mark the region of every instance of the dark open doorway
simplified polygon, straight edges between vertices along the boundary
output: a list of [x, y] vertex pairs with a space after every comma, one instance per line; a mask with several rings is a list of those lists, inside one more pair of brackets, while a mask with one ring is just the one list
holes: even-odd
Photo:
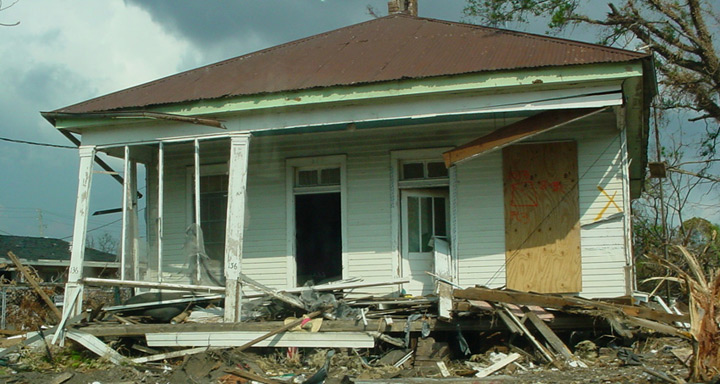
[[324, 193], [320, 194], [295, 195], [296, 249], [297, 281], [298, 285], [303, 285], [310, 279], [316, 284], [326, 281], [336, 280], [342, 278], [342, 242], [341, 219], [341, 204], [340, 193]]

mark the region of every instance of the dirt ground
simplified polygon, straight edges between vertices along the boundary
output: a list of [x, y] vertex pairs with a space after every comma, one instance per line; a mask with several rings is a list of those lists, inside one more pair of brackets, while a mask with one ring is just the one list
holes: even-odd
[[[312, 376], [324, 362], [327, 350], [302, 350], [291, 356], [286, 349], [268, 350], [266, 354], [236, 353], [232, 349], [207, 352], [163, 362], [143, 364], [134, 366], [116, 366], [77, 347], [69, 347], [51, 350], [52, 363], [48, 357], [48, 350], [25, 351], [19, 356], [10, 356], [9, 361], [0, 361], [0, 383], [62, 384], [99, 383], [105, 384], [134, 383], [245, 383], [242, 379], [227, 373], [227, 369], [242, 369], [281, 381], [298, 382]], [[663, 381], [646, 373], [647, 369], [686, 378], [689, 370], [676, 356], [688, 352], [688, 342], [673, 338], [651, 338], [634, 344], [632, 348], [579, 348], [574, 352], [588, 367], [558, 369], [548, 365], [542, 366], [529, 362], [527, 355], [482, 381], [485, 382], [544, 383], [657, 383]], [[397, 368], [379, 363], [374, 356], [351, 350], [337, 350], [331, 361], [327, 383], [340, 383], [344, 377], [363, 379], [388, 379], [404, 377], [442, 377], [435, 365], [427, 364]], [[469, 373], [464, 359], [448, 361], [447, 366], [451, 374]], [[471, 357], [482, 366], [490, 366], [489, 353]]]

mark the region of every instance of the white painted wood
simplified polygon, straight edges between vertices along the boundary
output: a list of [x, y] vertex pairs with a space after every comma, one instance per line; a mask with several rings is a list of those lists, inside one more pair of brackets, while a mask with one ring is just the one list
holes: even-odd
[[72, 301], [74, 296], [83, 297], [83, 286], [80, 281], [83, 276], [83, 268], [87, 229], [87, 222], [89, 214], [89, 200], [91, 187], [93, 164], [95, 153], [95, 147], [91, 146], [79, 146], [79, 153], [80, 160], [79, 165], [79, 179], [76, 204], [70, 265], [68, 273], [68, 281], [65, 288], [63, 314], [63, 318], [75, 316], [81, 313], [82, 307], [82, 299], [76, 302]]
[[503, 358], [489, 366], [485, 368], [481, 368], [475, 375], [476, 377], [481, 378], [486, 377], [495, 372], [499, 370], [520, 358], [520, 355], [517, 353], [512, 353]]
[[216, 349], [217, 348], [201, 347], [196, 348], [186, 349], [183, 350], [164, 353], [157, 354], [153, 355], [140, 357], [131, 359], [131, 362], [135, 364], [141, 364], [149, 362], [174, 358], [188, 356], [205, 352]]
[[119, 365], [127, 364], [130, 361], [125, 357], [119, 354], [118, 352], [104, 344], [101, 340], [94, 336], [77, 330], [72, 329], [67, 331], [67, 337], [79, 343], [102, 358], [106, 358], [114, 364]]
[[[434, 266], [437, 253], [431, 248], [428, 252], [410, 250], [410, 233], [414, 232], [423, 246], [425, 242], [422, 238], [421, 219], [423, 215], [421, 202], [424, 201], [431, 206], [430, 226], [428, 236], [433, 236], [435, 229], [434, 211], [432, 208], [435, 198], [442, 198], [446, 206], [445, 212], [449, 212], [448, 192], [441, 190], [408, 189], [401, 191], [401, 213], [402, 233], [402, 277], [410, 279], [410, 283], [404, 285], [405, 292], [417, 296], [431, 294], [434, 290], [433, 279], [425, 272], [435, 272]], [[411, 223], [408, 219], [412, 213], [409, 206], [410, 199], [414, 199], [418, 204], [413, 213], [418, 219], [417, 223]], [[446, 226], [445, 231], [449, 233], [447, 214], [444, 222]], [[447, 259], [450, 255], [444, 255], [445, 270], [447, 270]], [[445, 245], [444, 252], [448, 251], [446, 241], [438, 240]], [[428, 241], [435, 242], [432, 238], [428, 237]], [[417, 224], [413, 229], [412, 224]]]
[[160, 142], [158, 145], [158, 163], [157, 184], [158, 188], [157, 195], [157, 220], [156, 224], [157, 248], [157, 281], [161, 283], [163, 282], [163, 246], [164, 212], [164, 199], [165, 193], [164, 189], [165, 175], [165, 164], [164, 143]]
[[198, 254], [204, 245], [201, 242], [201, 232], [202, 230], [201, 225], [200, 182], [200, 142], [196, 138], [194, 141], [194, 175], [193, 179], [194, 195], [194, 224], [196, 227], [196, 234], [195, 238], [196, 242], [196, 248], [197, 252], [194, 258], [196, 275], [193, 278], [198, 282], [202, 281], [202, 255]]
[[232, 136], [230, 144], [230, 153], [227, 214], [225, 248], [225, 274], [226, 290], [224, 318], [226, 322], [233, 322], [240, 321], [241, 315], [242, 286], [239, 281], [241, 275], [247, 199], [247, 179], [250, 143], [250, 135], [244, 134]]
[[435, 274], [444, 278], [450, 280], [452, 275], [452, 264], [450, 250], [448, 242], [443, 239], [435, 237], [433, 240], [434, 272]]
[[120, 279], [123, 280], [127, 279], [128, 260], [128, 256], [130, 252], [130, 248], [128, 236], [128, 230], [131, 204], [129, 200], [130, 190], [130, 163], [129, 146], [125, 145], [124, 148], [123, 175], [122, 213], [120, 248], [120, 262], [121, 264]]
[[[319, 348], [373, 348], [375, 343], [373, 337], [363, 332], [284, 332], [257, 343], [252, 347], [296, 347]], [[268, 332], [244, 331], [233, 331], [229, 332], [210, 332], [150, 333], [146, 334], [147, 345], [151, 347], [231, 347], [240, 346], [246, 343], [266, 334]]]
[[[295, 207], [295, 195], [298, 194], [295, 189], [295, 177], [297, 168], [338, 166], [340, 170], [341, 185], [339, 189], [340, 193], [341, 209], [342, 279], [348, 279], [348, 210], [347, 161], [345, 155], [327, 155], [299, 158], [288, 158], [285, 162], [285, 175], [286, 229], [286, 254], [287, 272], [286, 276], [288, 288], [297, 286], [296, 246], [295, 241], [296, 236]], [[328, 191], [322, 187], [314, 190], [310, 188], [301, 190], [302, 194], [315, 193], [323, 193]]]
[[[631, 295], [636, 289], [637, 285], [632, 252], [633, 248], [632, 243], [632, 226], [630, 209], [625, 207], [623, 214], [625, 258], [626, 264], [626, 270], [631, 273], [626, 273], [626, 295]], [[630, 177], [628, 153], [627, 142], [627, 130], [624, 123], [624, 112], [618, 116], [618, 121], [623, 121], [620, 137], [621, 142], [620, 146], [622, 190], [622, 201], [627, 202], [631, 201], [630, 194]]]

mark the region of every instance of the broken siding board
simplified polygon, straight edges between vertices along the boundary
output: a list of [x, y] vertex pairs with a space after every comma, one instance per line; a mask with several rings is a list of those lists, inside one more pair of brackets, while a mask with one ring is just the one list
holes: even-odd
[[[284, 332], [257, 343], [253, 347], [296, 347], [319, 348], [373, 348], [375, 343], [373, 337], [363, 332]], [[239, 331], [235, 332], [187, 332], [149, 333], [145, 335], [149, 347], [233, 347], [245, 344], [266, 334], [266, 332]]]
[[574, 141], [540, 144], [524, 144], [503, 148], [504, 195], [506, 239], [506, 281], [509, 289], [547, 293], [579, 292], [582, 288], [579, 212], [577, 182], [577, 146]]

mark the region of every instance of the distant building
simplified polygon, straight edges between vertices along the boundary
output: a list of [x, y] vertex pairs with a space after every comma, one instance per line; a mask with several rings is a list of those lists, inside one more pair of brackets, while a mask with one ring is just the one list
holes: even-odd
[[[0, 275], [7, 280], [25, 281], [7, 254], [12, 251], [24, 265], [33, 267], [38, 273], [44, 282], [65, 282], [70, 261], [70, 244], [66, 241], [60, 239], [19, 236], [10, 236], [0, 235]], [[116, 255], [89, 248], [85, 248], [84, 276], [91, 277], [106, 277], [111, 278], [116, 276], [119, 266]]]

